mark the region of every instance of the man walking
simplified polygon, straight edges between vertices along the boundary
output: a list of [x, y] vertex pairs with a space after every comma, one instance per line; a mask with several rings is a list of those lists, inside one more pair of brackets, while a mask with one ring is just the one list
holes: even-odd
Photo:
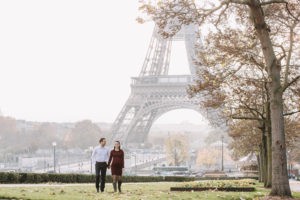
[[97, 192], [99, 192], [99, 188], [100, 176], [101, 174], [101, 181], [100, 188], [101, 192], [103, 192], [105, 187], [105, 182], [107, 167], [108, 167], [109, 151], [105, 146], [106, 144], [106, 140], [105, 138], [101, 138], [99, 141], [100, 145], [94, 148], [91, 159], [92, 159], [93, 163], [95, 163], [96, 181], [96, 186]]

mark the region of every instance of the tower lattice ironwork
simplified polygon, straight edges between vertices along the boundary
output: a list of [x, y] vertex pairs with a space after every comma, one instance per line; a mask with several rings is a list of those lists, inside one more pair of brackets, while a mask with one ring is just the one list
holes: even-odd
[[[155, 27], [154, 29], [148, 50], [140, 73], [138, 77], [133, 77], [131, 85], [131, 94], [114, 122], [112, 126], [111, 133], [112, 140], [119, 140], [126, 144], [131, 143], [140, 143], [144, 142], [151, 127], [154, 121], [167, 112], [172, 110], [184, 108], [188, 109], [192, 109], [199, 112], [209, 120], [213, 120], [215, 116], [214, 111], [208, 111], [205, 109], [201, 109], [199, 105], [199, 99], [195, 98], [189, 98], [187, 92], [187, 86], [192, 83], [195, 72], [195, 68], [193, 60], [195, 53], [194, 49], [197, 41], [197, 33], [198, 27], [189, 25], [190, 26], [184, 26], [176, 35], [171, 38], [164, 39], [157, 33], [157, 29]], [[169, 70], [172, 41], [184, 41], [188, 60], [189, 67], [191, 74], [189, 75], [169, 75]]]

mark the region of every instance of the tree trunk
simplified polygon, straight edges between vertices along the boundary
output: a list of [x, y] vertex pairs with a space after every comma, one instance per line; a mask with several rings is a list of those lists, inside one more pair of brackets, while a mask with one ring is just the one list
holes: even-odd
[[251, 14], [258, 38], [259, 38], [267, 68], [268, 76], [270, 82], [268, 87], [270, 93], [271, 113], [272, 142], [272, 189], [270, 195], [279, 196], [291, 196], [291, 192], [288, 179], [287, 169], [286, 150], [284, 129], [283, 108], [282, 89], [280, 81], [280, 76], [281, 66], [276, 57], [274, 52], [273, 45], [270, 38], [269, 32], [269, 28], [266, 23], [264, 17], [263, 11], [259, 0], [251, 0], [249, 5]]
[[268, 167], [267, 158], [267, 140], [264, 125], [263, 125], [261, 138], [262, 142], [261, 140], [261, 150], [262, 164], [261, 162], [262, 166], [262, 173], [263, 177], [264, 187], [266, 187], [267, 181], [267, 175], [268, 175], [267, 171]]
[[[259, 173], [259, 182], [263, 182], [263, 175], [262, 170], [263, 172], [262, 168], [262, 166], [261, 162], [262, 164], [261, 154], [261, 150], [260, 151], [260, 152], [257, 156], [258, 165]], [[261, 146], [260, 148], [261, 149]]]
[[267, 151], [267, 164], [268, 162], [267, 171], [267, 181], [265, 187], [270, 188], [271, 188], [272, 184], [272, 147], [271, 128], [270, 111], [270, 107], [269, 98], [267, 104], [267, 108], [266, 117], [267, 115], [266, 123], [266, 127]]
[[[286, 149], [284, 129], [283, 109], [282, 102], [282, 95], [281, 91], [276, 92], [273, 86], [279, 84], [272, 84], [273, 94], [271, 92], [271, 116], [272, 138], [272, 186], [271, 195], [291, 196], [291, 193], [289, 185], [287, 169], [287, 164]], [[279, 79], [277, 82], [281, 81]], [[273, 100], [272, 98], [273, 95]]]

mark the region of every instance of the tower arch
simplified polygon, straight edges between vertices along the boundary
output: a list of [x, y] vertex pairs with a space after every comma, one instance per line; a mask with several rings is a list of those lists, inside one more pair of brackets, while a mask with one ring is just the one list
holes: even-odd
[[[194, 63], [195, 53], [194, 48], [197, 42], [197, 34], [198, 26], [194, 25], [187, 26], [184, 26], [176, 35], [171, 38], [164, 39], [157, 33], [157, 29], [155, 26], [148, 50], [140, 73], [138, 77], [133, 77], [131, 85], [131, 94], [113, 124], [111, 131], [111, 139], [121, 141], [126, 144], [129, 143], [136, 143], [144, 141], [154, 121], [160, 116], [168, 111], [183, 108], [195, 110], [204, 116], [213, 124], [220, 124], [219, 110], [215, 109], [207, 109], [201, 108], [199, 102], [201, 97], [188, 98], [187, 89], [190, 84], [192, 84], [196, 74]], [[172, 40], [184, 40], [190, 72], [190, 75], [169, 75], [169, 68]]]

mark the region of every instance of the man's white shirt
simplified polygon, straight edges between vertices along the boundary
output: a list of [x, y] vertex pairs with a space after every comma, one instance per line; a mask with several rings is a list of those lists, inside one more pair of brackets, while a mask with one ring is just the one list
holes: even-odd
[[97, 162], [108, 162], [109, 158], [109, 150], [105, 147], [98, 146], [94, 148], [91, 158], [94, 164]]

